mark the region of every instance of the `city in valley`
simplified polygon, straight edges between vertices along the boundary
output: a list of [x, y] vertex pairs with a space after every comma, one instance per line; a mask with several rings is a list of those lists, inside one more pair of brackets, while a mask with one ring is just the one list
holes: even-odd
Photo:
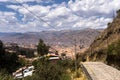
[[120, 0], [0, 0], [0, 80], [120, 80]]

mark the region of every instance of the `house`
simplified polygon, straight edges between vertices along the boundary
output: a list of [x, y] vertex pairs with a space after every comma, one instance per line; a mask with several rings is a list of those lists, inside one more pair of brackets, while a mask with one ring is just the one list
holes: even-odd
[[62, 58], [58, 57], [60, 56], [55, 54], [55, 53], [53, 54], [48, 54], [47, 56], [49, 61], [53, 62], [51, 63], [55, 63]]
[[30, 66], [26, 67], [27, 66], [20, 68], [20, 69], [13, 73], [13, 75], [15, 79], [18, 78], [23, 78], [28, 76], [32, 76], [32, 75], [34, 71], [34, 66]]

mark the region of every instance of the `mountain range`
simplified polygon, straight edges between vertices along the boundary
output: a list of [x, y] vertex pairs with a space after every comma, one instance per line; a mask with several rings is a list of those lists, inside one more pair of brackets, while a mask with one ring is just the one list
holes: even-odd
[[37, 44], [39, 40], [39, 39], [43, 39], [47, 44], [52, 45], [66, 46], [70, 46], [73, 45], [75, 38], [77, 42], [77, 44], [81, 45], [88, 46], [92, 43], [96, 36], [97, 36], [101, 33], [100, 32], [99, 30], [89, 29], [84, 29], [82, 30], [68, 30], [54, 31], [50, 31], [34, 32], [19, 33], [13, 32], [9, 33], [8, 31], [8, 33], [2, 32], [0, 34], [0, 40], [1, 40], [6, 43], [7, 42], [22, 44]]

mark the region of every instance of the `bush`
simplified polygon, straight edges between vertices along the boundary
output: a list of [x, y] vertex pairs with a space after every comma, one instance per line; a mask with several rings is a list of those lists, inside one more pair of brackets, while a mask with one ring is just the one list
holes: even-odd
[[63, 74], [61, 78], [59, 79], [62, 80], [71, 80], [71, 76], [67, 74]]
[[59, 63], [54, 63], [54, 64], [50, 62], [50, 61], [46, 59], [44, 59], [36, 61], [33, 63], [36, 69], [35, 72], [32, 77], [28, 77], [24, 79], [27, 80], [70, 80], [71, 78], [68, 74], [66, 70], [63, 66], [58, 64]]
[[13, 80], [13, 77], [10, 75], [6, 74], [6, 72], [2, 71], [0, 73], [0, 80]]
[[107, 61], [109, 65], [114, 64], [115, 67], [120, 68], [120, 63], [119, 65], [120, 57], [120, 40], [116, 41], [118, 42], [115, 42], [108, 46], [107, 53], [107, 57], [106, 61]]

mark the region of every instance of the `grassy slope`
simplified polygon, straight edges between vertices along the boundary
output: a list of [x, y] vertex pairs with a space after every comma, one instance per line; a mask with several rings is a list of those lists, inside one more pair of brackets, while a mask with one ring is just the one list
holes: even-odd
[[112, 23], [108, 23], [108, 28], [103, 31], [94, 41], [90, 46], [90, 48], [86, 51], [87, 57], [86, 56], [87, 60], [94, 61], [106, 61], [106, 59], [105, 59], [107, 56], [107, 51], [108, 45], [112, 44], [112, 43], [117, 41], [120, 40], [120, 10], [118, 11], [117, 12], [117, 16], [113, 19]]

